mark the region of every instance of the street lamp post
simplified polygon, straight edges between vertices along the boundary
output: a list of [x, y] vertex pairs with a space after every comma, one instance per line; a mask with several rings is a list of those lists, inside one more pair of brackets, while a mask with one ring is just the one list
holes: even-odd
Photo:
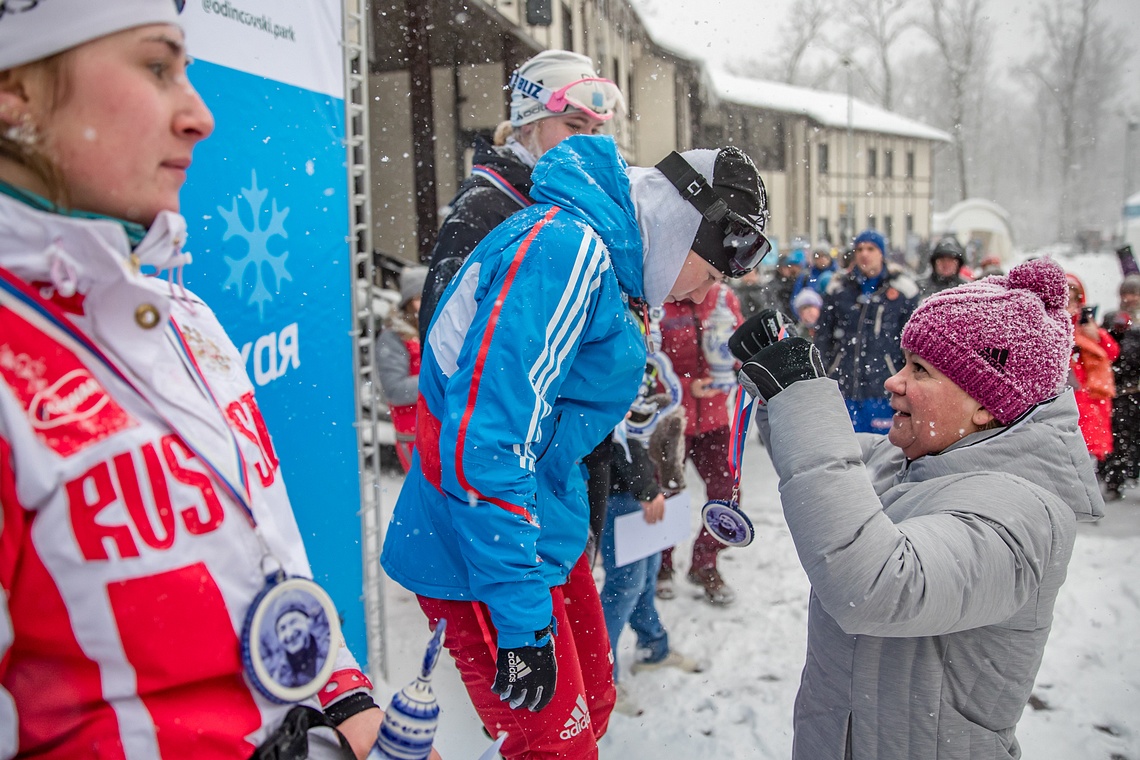
[[1126, 125], [1124, 139], [1123, 168], [1123, 177], [1124, 205], [1126, 205], [1132, 191], [1131, 150], [1131, 136], [1133, 132], [1140, 128], [1140, 123], [1129, 116], [1126, 116]]
[[846, 68], [847, 86], [847, 180], [846, 224], [848, 241], [854, 234], [855, 224], [854, 191], [855, 180], [854, 173], [854, 147], [852, 75], [853, 61], [845, 56], [840, 63]]

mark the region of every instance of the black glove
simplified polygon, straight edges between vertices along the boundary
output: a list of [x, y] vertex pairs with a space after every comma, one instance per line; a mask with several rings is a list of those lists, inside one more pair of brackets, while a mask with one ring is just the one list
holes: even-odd
[[735, 358], [742, 362], [746, 362], [762, 349], [775, 343], [780, 339], [782, 332], [793, 324], [786, 315], [771, 309], [764, 309], [746, 321], [734, 332], [727, 344]]
[[767, 403], [778, 393], [796, 381], [818, 378], [825, 375], [820, 352], [812, 343], [801, 337], [792, 337], [777, 342], [759, 351], [744, 363], [738, 378], [745, 390], [753, 397]]
[[509, 700], [510, 707], [515, 710], [524, 705], [533, 712], [539, 712], [553, 699], [555, 688], [557, 670], [552, 632], [552, 627], [548, 627], [535, 633], [536, 647], [526, 646], [509, 649], [499, 648], [497, 659], [497, 674], [491, 689], [503, 701]]

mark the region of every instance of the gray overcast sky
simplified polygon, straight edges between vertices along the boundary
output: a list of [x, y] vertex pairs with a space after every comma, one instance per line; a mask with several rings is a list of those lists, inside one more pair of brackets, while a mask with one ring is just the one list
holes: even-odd
[[[712, 62], [725, 62], [738, 54], [751, 58], [761, 55], [767, 47], [775, 58], [780, 54], [778, 35], [793, 0], [630, 0], [642, 12], [649, 27], [662, 43], [702, 56]], [[997, 70], [1008, 70], [1024, 61], [1037, 45], [1032, 15], [1040, 0], [989, 0], [988, 9], [999, 30], [994, 39], [994, 64]], [[1136, 115], [1140, 113], [1140, 0], [1100, 0], [1097, 13], [1114, 20], [1114, 27], [1124, 30], [1131, 50], [1123, 81], [1125, 96]]]

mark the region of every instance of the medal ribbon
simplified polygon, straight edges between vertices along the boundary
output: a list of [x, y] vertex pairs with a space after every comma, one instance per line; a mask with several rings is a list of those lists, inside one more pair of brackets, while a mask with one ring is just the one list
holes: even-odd
[[227, 477], [213, 458], [207, 456], [203, 448], [195, 443], [172, 423], [103, 351], [74, 324], [60, 308], [43, 297], [30, 285], [6, 269], [0, 266], [0, 304], [9, 308], [50, 335], [59, 342], [88, 354], [142, 399], [167, 425], [173, 431], [178, 432], [183, 441], [206, 466], [217, 482], [241, 507], [254, 527], [257, 523], [252, 510], [245, 462], [236, 438], [187, 345], [172, 317], [168, 321], [168, 327], [173, 333], [172, 339], [179, 348], [183, 361], [195, 382], [222, 415], [224, 426], [229, 434], [237, 462], [237, 479]]
[[737, 503], [741, 473], [742, 459], [754, 404], [754, 400], [749, 397], [746, 403], [745, 399], [748, 395], [743, 388], [737, 388], [737, 398], [730, 433], [730, 445], [728, 457], [729, 471], [733, 478], [732, 503]]
[[171, 316], [168, 320], [168, 335], [179, 350], [184, 364], [190, 372], [191, 377], [222, 416], [224, 426], [229, 434], [238, 466], [238, 481], [241, 487], [239, 492], [213, 463], [200, 451], [187, 440], [187, 443], [225, 485], [227, 490], [231, 492], [246, 513], [252, 525], [256, 525], [256, 519], [252, 513], [250, 490], [247, 475], [247, 467], [236, 437], [226, 418], [221, 405], [213, 393], [190, 348], [175, 320]]

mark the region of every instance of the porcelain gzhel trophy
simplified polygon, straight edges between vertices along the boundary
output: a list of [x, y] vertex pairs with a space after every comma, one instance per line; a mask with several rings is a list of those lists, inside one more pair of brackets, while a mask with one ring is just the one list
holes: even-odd
[[702, 350], [709, 368], [710, 382], [709, 387], [719, 391], [729, 392], [736, 387], [737, 382], [734, 358], [728, 346], [728, 342], [736, 327], [735, 317], [727, 303], [728, 288], [722, 285], [719, 289], [715, 306], [709, 316], [702, 324]]

